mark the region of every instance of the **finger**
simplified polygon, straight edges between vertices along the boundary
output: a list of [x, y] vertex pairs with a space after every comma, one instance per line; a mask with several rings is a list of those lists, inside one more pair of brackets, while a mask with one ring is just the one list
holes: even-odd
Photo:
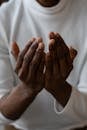
[[58, 41], [58, 44], [64, 44], [66, 46], [65, 42], [62, 37], [61, 37], [59, 33], [55, 32], [54, 33], [54, 37], [57, 43]]
[[65, 55], [69, 54], [69, 49], [67, 45], [66, 45], [64, 40], [62, 38], [58, 33], [55, 33], [55, 36], [57, 40], [56, 41], [58, 42], [57, 47], [58, 45], [57, 49], [59, 46], [60, 50], [59, 48], [60, 51], [60, 55], [62, 56], [66, 56]]
[[70, 52], [70, 56], [72, 61], [72, 63], [75, 58], [77, 54], [77, 52], [74, 48], [70, 47], [69, 52]]
[[28, 76], [30, 62], [32, 61], [33, 57], [38, 46], [38, 42], [37, 44], [36, 39], [33, 44], [32, 42], [32, 44], [24, 56], [24, 57], [20, 71], [18, 75], [21, 80], [26, 80], [27, 74]]
[[49, 39], [55, 39], [56, 43], [58, 44], [65, 43], [63, 39], [60, 35], [59, 33], [55, 32], [50, 32], [49, 35]]
[[45, 61], [45, 56], [46, 54], [44, 52], [40, 63], [38, 68], [38, 72], [42, 74], [44, 73], [44, 69]]
[[[43, 52], [44, 54], [43, 50], [44, 52], [44, 44], [42, 43], [40, 43], [37, 49], [34, 57], [33, 58], [32, 62], [31, 63], [31, 69], [33, 74], [35, 70], [36, 74], [38, 71], [39, 66], [41, 61], [43, 57]], [[36, 71], [37, 71], [37, 72], [36, 73]]]
[[75, 58], [77, 54], [77, 51], [71, 47], [69, 48], [69, 52], [66, 56], [67, 65], [71, 68], [70, 66], [73, 66], [73, 61]]
[[66, 53], [68, 54], [64, 56], [59, 59], [60, 67], [61, 72], [61, 76], [65, 79], [68, 77], [73, 68], [73, 64], [70, 56], [70, 53]]
[[55, 43], [55, 40], [53, 39], [50, 40], [49, 49], [51, 56], [52, 54], [53, 62], [52, 60], [53, 64], [53, 75], [56, 77], [54, 78], [58, 78], [60, 75], [60, 71], [59, 60], [57, 54]]
[[25, 54], [22, 66], [21, 70], [19, 74], [19, 78], [22, 80], [26, 80], [26, 78], [28, 74], [29, 69], [29, 65], [32, 60], [36, 50], [40, 41], [42, 41], [42, 38], [41, 38], [37, 37], [39, 38], [33, 40], [32, 42], [35, 42], [33, 43], [32, 44], [30, 48], [29, 47], [27, 53]]
[[17, 74], [22, 65], [24, 57], [26, 53], [29, 49], [32, 44], [35, 40], [35, 38], [32, 38], [25, 47], [22, 51], [23, 52], [20, 52], [18, 57], [16, 65], [15, 71]]
[[36, 77], [34, 76], [37, 75], [39, 66], [42, 59], [43, 54], [44, 52], [43, 53], [44, 49], [44, 44], [43, 43], [39, 43], [39, 45], [32, 60], [30, 64], [29, 70], [29, 74], [28, 79], [32, 79]]
[[60, 77], [60, 65], [58, 59], [57, 60], [56, 55], [53, 59], [53, 74], [57, 80], [58, 77]]
[[52, 54], [54, 50], [55, 52], [55, 40], [53, 39], [52, 38], [49, 42], [49, 50]]
[[67, 54], [68, 52], [69, 54], [69, 50], [61, 36], [57, 33], [53, 32], [52, 31], [49, 35], [49, 38], [52, 39], [50, 40], [55, 39], [55, 41], [54, 48], [56, 49], [54, 49], [56, 53], [57, 57], [61, 58]]
[[60, 68], [60, 72], [62, 77], [65, 78], [67, 74], [68, 68], [67, 62], [66, 61], [66, 57], [64, 57], [59, 60]]
[[[69, 51], [68, 53], [62, 54], [60, 54], [58, 60], [59, 58], [60, 70], [61, 76], [65, 79], [68, 77], [73, 68], [73, 66], [70, 56]], [[62, 50], [61, 49], [61, 51], [62, 51]]]
[[60, 67], [61, 73], [63, 77], [67, 77], [69, 75], [73, 68], [73, 66], [72, 62], [76, 55], [76, 51], [73, 52], [73, 50], [69, 51], [69, 49], [62, 38], [61, 37], [58, 33], [53, 33], [53, 31], [50, 35], [50, 39], [54, 38], [56, 42], [57, 54], [58, 58], [60, 62]]
[[[69, 68], [72, 68], [73, 64], [72, 66], [72, 63], [77, 54], [77, 51], [71, 47], [70, 50], [68, 47], [65, 43], [61, 36], [57, 33], [54, 34], [57, 36], [57, 40], [59, 37], [59, 42], [61, 46], [60, 53], [59, 52], [61, 59], [64, 57], [67, 59], [64, 61], [67, 61], [67, 64]], [[62, 53], [61, 54], [61, 52], [62, 52]]]
[[35, 40], [28, 50], [24, 57], [24, 64], [29, 64], [31, 61], [32, 60], [37, 48], [38, 48], [38, 42]]
[[54, 32], [50, 32], [49, 35], [49, 39], [55, 39], [55, 35]]
[[58, 60], [57, 53], [55, 45], [55, 40], [53, 39], [52, 38], [49, 42], [49, 50], [51, 57], [52, 55], [53, 60]]
[[38, 43], [44, 42], [42, 41], [44, 40], [40, 37], [39, 37], [36, 39]]
[[73, 66], [70, 56], [69, 50], [67, 46], [63, 44], [60, 44], [62, 45], [58, 47], [57, 50], [58, 60], [59, 58], [60, 70], [61, 75], [65, 80], [66, 78], [69, 74], [73, 67]]
[[49, 80], [53, 74], [53, 59], [51, 54], [50, 53], [50, 52], [46, 54], [46, 60], [45, 58], [46, 62], [45, 60], [46, 68], [46, 74], [45, 72], [46, 76], [46, 80], [47, 78]]
[[37, 80], [40, 80], [41, 78], [42, 86], [45, 86], [45, 77], [44, 70], [45, 60], [45, 56], [46, 54], [44, 52], [40, 63], [38, 69], [37, 76], [39, 79]]
[[[51, 32], [49, 37], [51, 38], [49, 39], [55, 39], [55, 44], [56, 42], [55, 46], [55, 50], [57, 57], [59, 61], [60, 70], [61, 72], [60, 71], [61, 75], [61, 76], [65, 77], [69, 76], [68, 75], [71, 71], [73, 67], [70, 56], [69, 51], [69, 49], [62, 38], [58, 33]], [[57, 68], [56, 65], [57, 67], [57, 63], [55, 63], [54, 66], [55, 66], [54, 69], [55, 75], [57, 73], [55, 68]], [[67, 62], [68, 59], [68, 64]]]
[[[54, 38], [54, 34], [52, 31], [49, 36], [50, 37], [49, 46], [49, 52], [51, 52], [47, 54], [47, 59], [46, 57], [47, 61], [46, 70], [46, 75], [48, 76], [45, 76], [49, 78], [52, 74], [56, 75], [56, 74], [58, 71], [57, 72], [58, 68], [57, 60], [56, 53], [55, 41], [56, 40], [51, 38]], [[56, 68], [55, 69], [55, 67], [56, 67]], [[57, 70], [56, 71], [56, 69], [57, 69]]]
[[16, 61], [20, 52], [19, 46], [18, 46], [16, 42], [14, 42], [12, 43], [11, 52], [14, 57]]

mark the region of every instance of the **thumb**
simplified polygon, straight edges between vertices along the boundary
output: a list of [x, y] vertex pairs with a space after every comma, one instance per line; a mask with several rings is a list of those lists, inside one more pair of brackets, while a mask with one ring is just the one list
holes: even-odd
[[73, 62], [77, 54], [77, 50], [73, 49], [75, 48], [70, 47], [69, 49], [70, 55], [72, 62]]
[[14, 57], [16, 61], [17, 59], [20, 51], [19, 47], [16, 42], [14, 42], [12, 43], [11, 52]]

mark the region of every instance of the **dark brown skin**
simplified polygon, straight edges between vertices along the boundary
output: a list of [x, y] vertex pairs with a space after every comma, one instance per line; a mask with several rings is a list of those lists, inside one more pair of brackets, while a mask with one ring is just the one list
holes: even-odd
[[[29, 42], [21, 52], [17, 44], [17, 43], [14, 42], [12, 48], [12, 53], [14, 56], [17, 63], [16, 62], [16, 66], [15, 71], [18, 76], [22, 82], [22, 83], [17, 85], [11, 92], [0, 100], [0, 110], [4, 116], [5, 116], [10, 119], [15, 120], [19, 118], [27, 108], [33, 101], [38, 94], [44, 87], [45, 85], [45, 89], [52, 94], [55, 98], [57, 100], [61, 103], [61, 105], [65, 106], [70, 96], [72, 87], [66, 82], [66, 79], [70, 73], [73, 67], [72, 65], [73, 61], [76, 56], [77, 52], [73, 48], [69, 49], [66, 45], [62, 38], [56, 33], [50, 33], [49, 38], [50, 38], [49, 49], [49, 53], [47, 54], [44, 53], [44, 45], [41, 38], [36, 39], [34, 38], [31, 40]], [[44, 67], [44, 65], [46, 65], [45, 78], [43, 73]], [[67, 59], [67, 63], [66, 64], [65, 59]], [[59, 63], [60, 65], [62, 67], [59, 67]], [[61, 42], [62, 46], [60, 44]], [[60, 53], [63, 52], [63, 54]]]
[[[65, 106], [70, 96], [71, 92], [71, 86], [65, 81], [71, 71], [73, 67], [72, 65], [73, 61], [76, 56], [77, 52], [72, 48], [69, 50], [62, 38], [56, 33], [50, 33], [49, 38], [50, 38], [49, 49], [49, 53], [47, 54], [44, 53], [44, 45], [41, 38], [36, 39], [34, 38], [31, 40], [29, 42], [21, 52], [17, 44], [17, 43], [14, 42], [12, 48], [12, 53], [14, 56], [17, 63], [16, 62], [16, 66], [15, 71], [18, 76], [22, 82], [22, 83], [17, 85], [7, 96], [3, 97], [0, 101], [0, 110], [4, 116], [5, 116], [10, 119], [15, 120], [19, 118], [23, 113], [26, 109], [33, 101], [38, 94], [44, 87], [45, 85], [45, 89], [53, 95], [61, 104], [61, 105]], [[44, 67], [44, 65], [46, 65], [45, 78], [43, 73]], [[65, 61], [66, 58], [67, 64]], [[60, 53], [63, 52], [62, 54]], [[60, 63], [60, 68], [59, 66]], [[60, 44], [61, 42], [61, 46]]]
[[[41, 40], [40, 39], [36, 41], [35, 39], [32, 39], [27, 45], [21, 53], [19, 49], [19, 48], [15, 42], [12, 49], [12, 52], [14, 56], [17, 61], [16, 67], [15, 71], [22, 82], [23, 83], [19, 84], [15, 87], [13, 87], [13, 89], [7, 96], [3, 97], [0, 101], [0, 110], [3, 115], [10, 119], [15, 120], [19, 118], [27, 108], [33, 101], [38, 94], [43, 88], [45, 85], [45, 89], [52, 94], [55, 98], [55, 99], [61, 103], [61, 105], [65, 106], [70, 96], [72, 88], [71, 85], [66, 82], [66, 79], [69, 75], [73, 67], [72, 65], [73, 61], [76, 56], [76, 51], [71, 48], [69, 51], [69, 49], [59, 35], [54, 33], [50, 33], [49, 53], [45, 56], [44, 51], [44, 46]], [[37, 0], [41, 5], [47, 7], [51, 7], [57, 4], [58, 4], [59, 0]], [[44, 69], [44, 65], [46, 65], [45, 78], [44, 77], [43, 71]], [[14, 48], [16, 48], [16, 51], [15, 50]], [[62, 45], [59, 44], [61, 43]]]
[[49, 51], [46, 56], [46, 65], [45, 82], [45, 89], [53, 95], [56, 99], [62, 106], [65, 106], [70, 96], [72, 88], [71, 85], [69, 85], [66, 81], [66, 79], [69, 75], [73, 68], [73, 61], [77, 54], [77, 51], [72, 48], [69, 49], [62, 38], [61, 37], [58, 33], [50, 33], [50, 36]]
[[[70, 49], [67, 47], [64, 41], [58, 33], [54, 33], [52, 31], [49, 35], [50, 42], [49, 43], [49, 53], [45, 54], [46, 56], [45, 63], [46, 67], [45, 78], [45, 82], [43, 78], [43, 80], [45, 85], [45, 89], [53, 95], [61, 104], [61, 105], [65, 106], [70, 96], [71, 92], [71, 87], [66, 81], [66, 79], [69, 75], [73, 68], [73, 61], [77, 54], [77, 51], [71, 47], [70, 48]], [[14, 49], [16, 48], [16, 51], [14, 50], [15, 55], [14, 55], [16, 59], [18, 47], [17, 44], [14, 43], [15, 46]]]
[[[44, 49], [44, 45], [41, 40], [42, 39], [32, 39], [25, 47], [20, 53], [19, 47], [17, 52], [17, 50], [15, 51], [13, 50], [12, 52], [14, 56], [15, 54], [15, 58], [17, 61], [16, 67], [15, 71], [22, 82], [22, 83], [16, 86], [7, 96], [3, 97], [0, 101], [0, 110], [4, 116], [5, 116], [10, 119], [15, 120], [19, 118], [30, 104], [31, 104], [39, 92], [43, 89], [44, 83], [43, 81], [44, 77], [43, 72], [45, 61]], [[14, 49], [18, 47], [16, 43], [14, 43], [12, 49]]]
[[38, 3], [45, 7], [50, 7], [54, 6], [59, 3], [60, 0], [37, 0]]

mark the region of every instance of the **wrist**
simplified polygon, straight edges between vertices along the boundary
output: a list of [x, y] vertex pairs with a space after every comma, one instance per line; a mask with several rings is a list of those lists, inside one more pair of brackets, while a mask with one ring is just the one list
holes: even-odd
[[59, 94], [58, 98], [60, 103], [64, 108], [65, 106], [69, 100], [72, 92], [72, 86], [65, 81], [60, 92], [59, 93]]
[[35, 91], [33, 91], [35, 90], [24, 83], [21, 83], [19, 86], [21, 91], [21, 87], [25, 97], [30, 98], [31, 97], [32, 98], [37, 97], [35, 96], [39, 93]]
[[50, 90], [46, 90], [51, 93], [56, 100], [64, 107], [67, 103], [71, 95], [72, 90], [72, 86], [65, 81], [65, 82], [62, 83], [60, 87], [58, 86], [57, 86]]
[[9, 119], [15, 120], [19, 118], [30, 104], [33, 102], [36, 97], [37, 94], [35, 93], [23, 83], [20, 84], [13, 88], [13, 89], [9, 94], [8, 96], [1, 100], [3, 101], [0, 103], [0, 109], [2, 114]]

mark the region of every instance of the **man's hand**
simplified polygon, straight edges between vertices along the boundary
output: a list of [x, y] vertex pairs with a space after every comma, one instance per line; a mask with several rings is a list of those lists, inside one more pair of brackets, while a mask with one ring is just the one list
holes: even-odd
[[[58, 63], [59, 64], [61, 76], [65, 79], [69, 76], [70, 73], [73, 68], [73, 62], [77, 54], [77, 51], [71, 47], [69, 49], [68, 47], [65, 43], [64, 41], [58, 33], [50, 33], [49, 37], [50, 39], [49, 50], [50, 54], [52, 52]], [[52, 39], [56, 40], [53, 42], [55, 43], [51, 42], [54, 41]]]
[[16, 66], [16, 67], [15, 71], [20, 79], [24, 85], [28, 87], [33, 91], [37, 93], [40, 92], [43, 87], [44, 83], [44, 77], [43, 72], [45, 60], [44, 49], [44, 44], [42, 42], [41, 38], [37, 39], [33, 38], [33, 39], [29, 41], [29, 42], [21, 52], [20, 51], [18, 45], [15, 43], [13, 43], [12, 48], [12, 53], [17, 61]]
[[15, 43], [12, 44], [12, 53], [14, 56], [17, 62], [15, 71], [22, 82], [20, 83], [15, 87], [12, 86], [13, 89], [0, 100], [0, 110], [3, 115], [7, 118], [12, 120], [16, 120], [20, 118], [20, 117], [31, 104], [34, 100], [40, 91], [41, 91], [43, 87], [43, 83], [44, 75], [43, 77], [44, 63], [44, 57], [45, 59], [44, 52], [44, 44], [43, 44], [41, 39], [33, 39], [29, 41], [29, 42], [21, 52], [17, 44]]
[[[39, 47], [37, 47], [40, 43], [42, 47], [43, 45], [39, 39], [38, 45], [34, 43], [36, 40], [34, 39], [29, 42], [29, 43], [21, 53], [20, 53], [18, 57], [16, 53], [15, 55], [15, 59], [17, 59], [16, 72], [21, 80], [26, 84], [29, 86], [31, 86], [31, 83], [33, 83], [33, 87], [30, 88], [38, 88], [40, 92], [40, 90], [44, 87], [39, 87], [40, 86], [44, 86], [44, 81], [45, 83], [45, 89], [51, 93], [62, 105], [65, 105], [67, 101], [68, 100], [71, 93], [71, 87], [66, 81], [66, 79], [69, 75], [73, 68], [73, 61], [77, 54], [77, 51], [72, 48], [69, 49], [62, 38], [60, 36], [58, 33], [50, 33], [49, 38], [50, 36], [49, 51], [46, 55], [46, 60], [45, 57], [45, 53], [42, 51], [41, 51], [40, 55], [38, 56], [41, 58], [38, 58], [43, 60], [38, 60], [40, 65], [40, 66], [38, 67], [43, 69], [39, 69], [38, 74], [35, 73], [35, 71], [37, 67], [38, 69], [37, 64], [38, 66], [37, 59], [36, 57], [36, 63], [30, 64], [33, 58], [33, 56], [37, 48]], [[45, 82], [43, 76], [44, 63], [46, 64], [45, 77]], [[19, 49], [18, 48], [16, 43], [15, 45], [17, 46], [12, 48], [16, 48], [16, 50], [17, 51], [13, 51], [13, 55], [14, 53], [15, 52], [19, 53]], [[29, 56], [27, 58], [29, 59], [27, 59], [29, 63], [25, 64], [27, 63], [25, 61], [27, 52], [28, 52]], [[29, 72], [28, 71], [27, 66], [29, 66], [32, 65], [34, 66], [29, 67]], [[30, 51], [28, 50], [33, 50], [32, 55], [31, 53], [29, 54]], [[35, 47], [36, 49], [32, 49], [30, 48], [34, 48]], [[43, 50], [44, 47], [41, 48], [43, 49], [40, 49]], [[38, 86], [38, 87], [35, 87], [35, 85]], [[28, 73], [30, 73], [30, 74], [26, 74]], [[37, 78], [37, 79], [34, 78], [38, 77]], [[38, 82], [39, 84], [36, 83]], [[45, 62], [44, 61], [45, 58]], [[39, 73], [40, 71], [40, 75]], [[26, 76], [28, 75], [28, 77]], [[42, 55], [44, 56], [41, 56]], [[32, 76], [29, 76], [30, 75]]]
[[[50, 37], [49, 50], [48, 54], [46, 56], [46, 65], [45, 82], [45, 86], [46, 90], [50, 92], [55, 98], [56, 96], [56, 98], [62, 105], [66, 105], [65, 104], [66, 100], [65, 100], [67, 97], [65, 99], [64, 94], [65, 93], [69, 98], [68, 93], [69, 91], [69, 96], [71, 91], [70, 84], [69, 87], [65, 87], [68, 86], [66, 82], [66, 79], [69, 75], [73, 68], [73, 61], [76, 56], [77, 52], [77, 51], [71, 48], [69, 49], [62, 38], [61, 37], [58, 33], [50, 33]], [[63, 101], [64, 99], [65, 101]]]

